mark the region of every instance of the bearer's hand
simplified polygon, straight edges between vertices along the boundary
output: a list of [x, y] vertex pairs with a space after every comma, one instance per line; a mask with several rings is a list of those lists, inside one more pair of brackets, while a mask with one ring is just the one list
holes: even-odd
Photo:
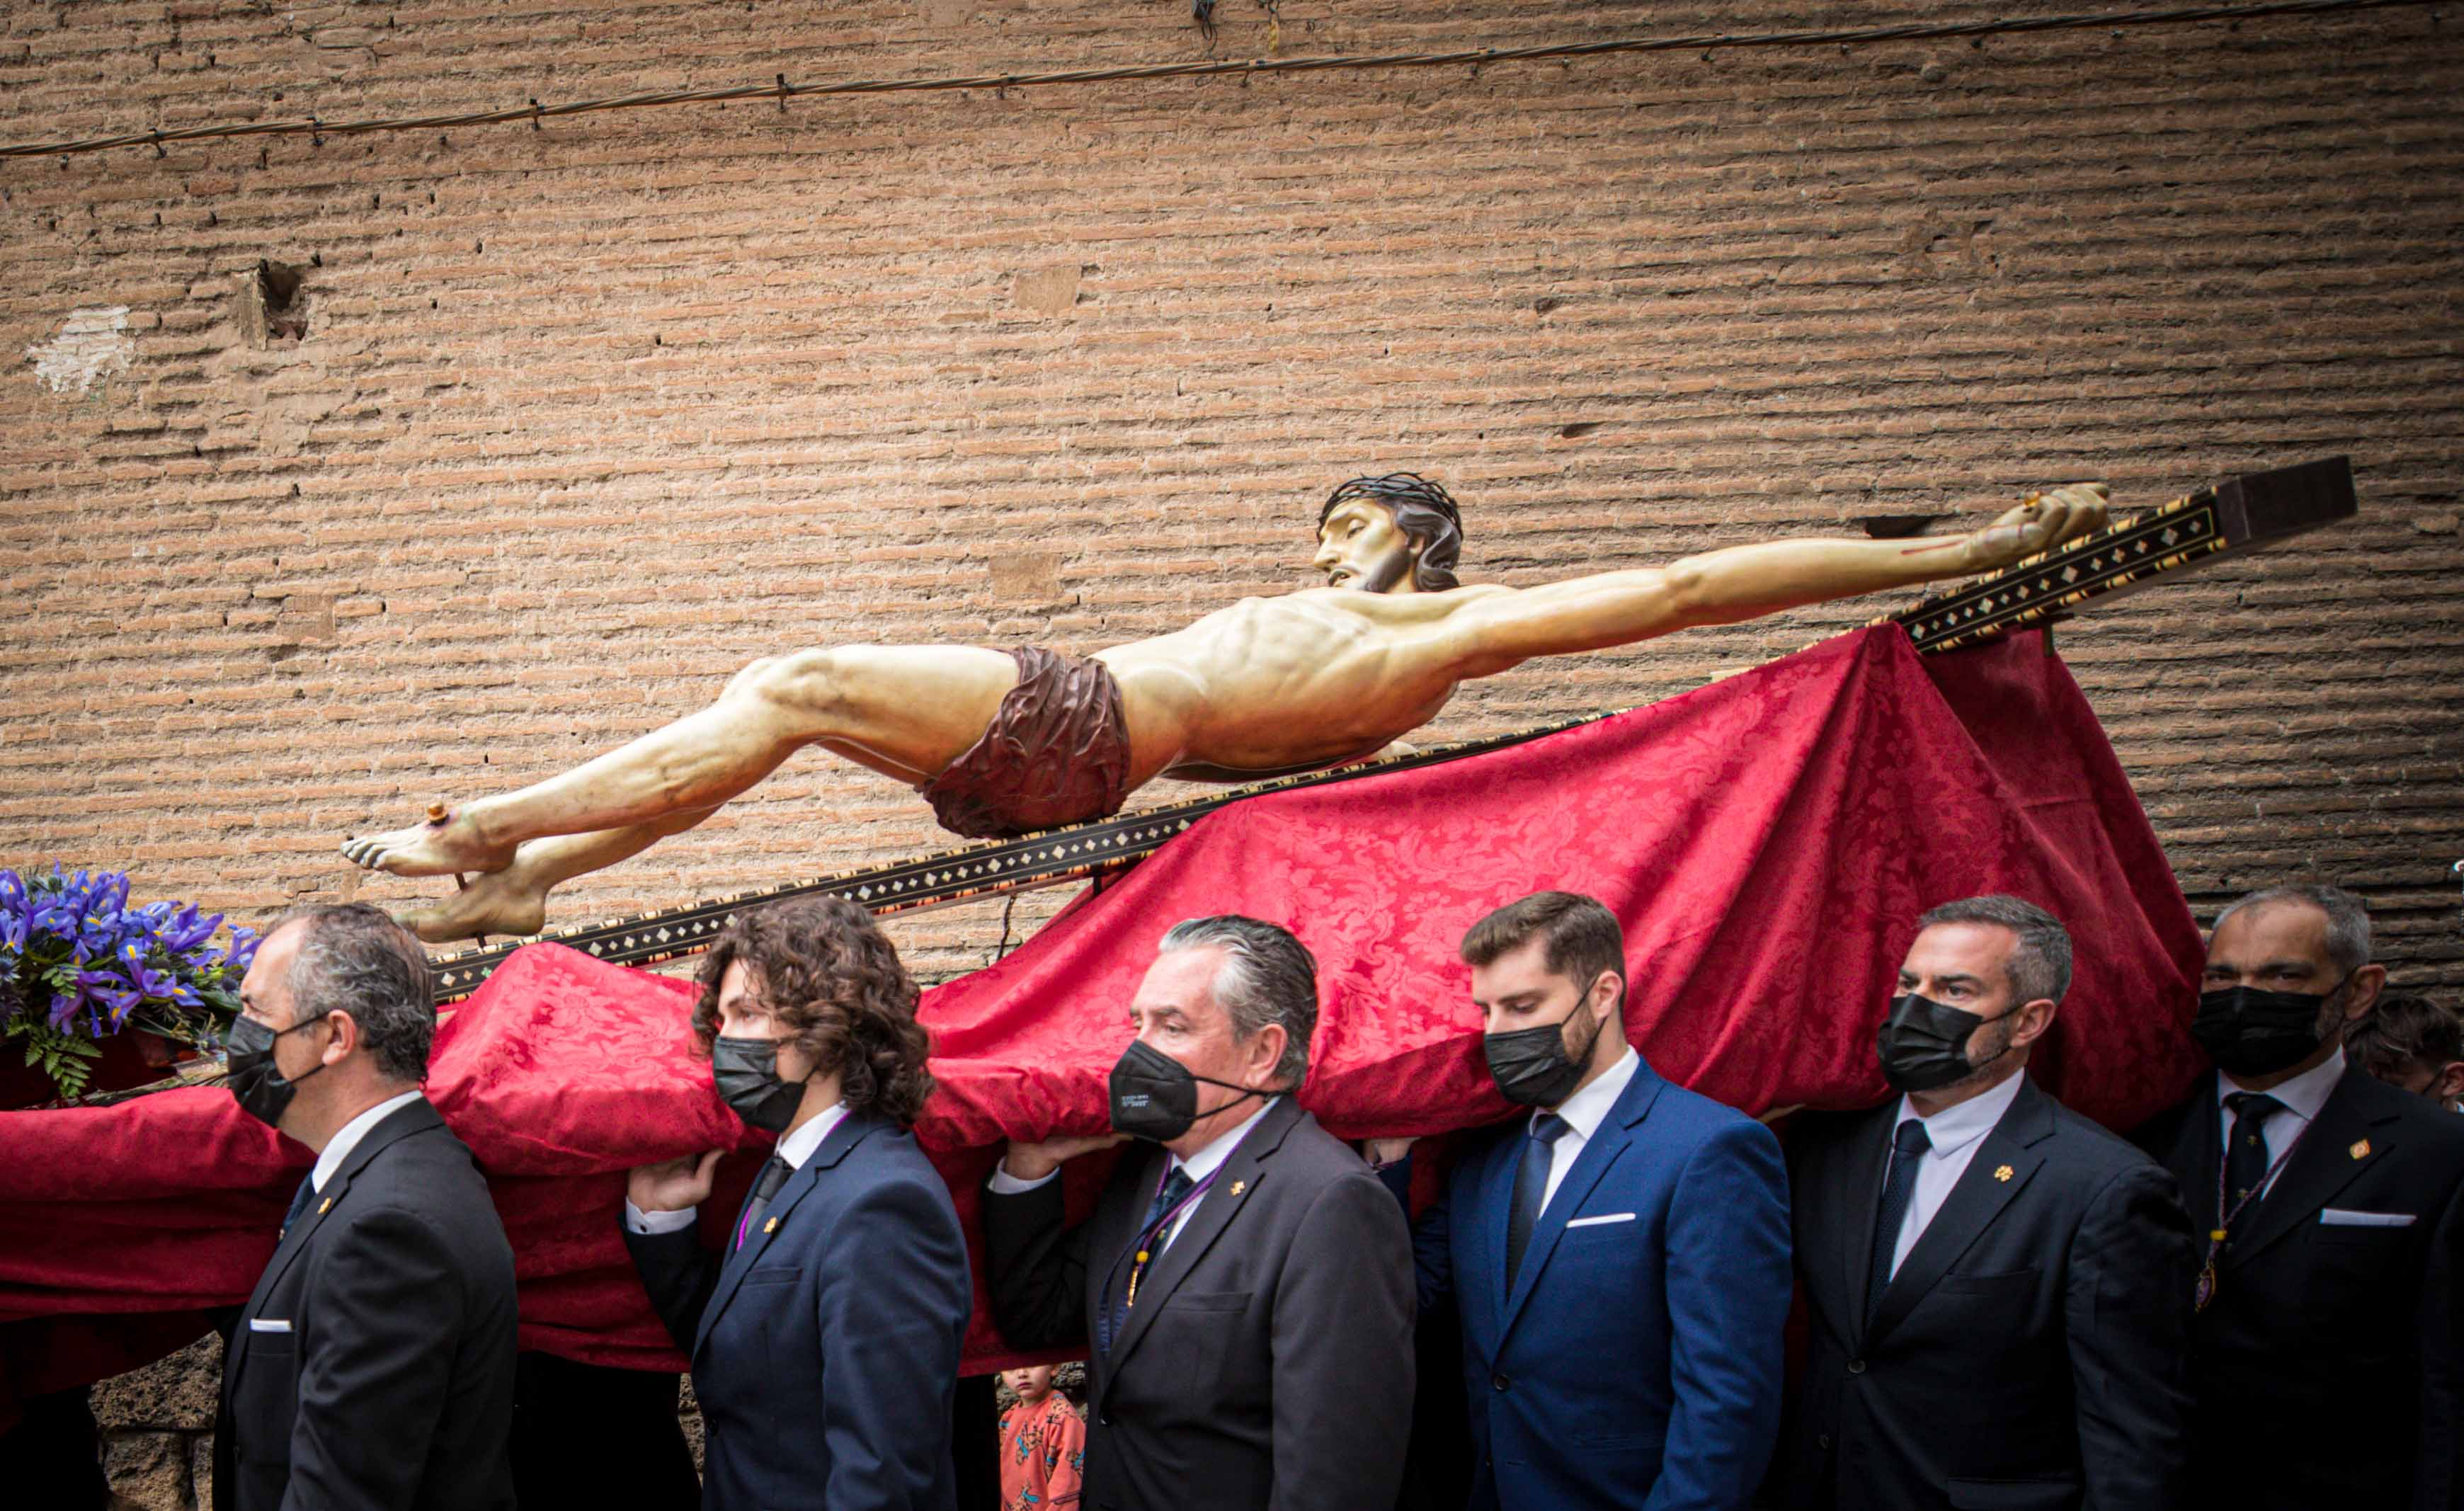
[[1103, 1134], [1065, 1137], [1031, 1144], [1013, 1141], [1007, 1146], [1001, 1167], [1014, 1178], [1028, 1181], [1038, 1180], [1050, 1173], [1067, 1161], [1084, 1154], [1113, 1147], [1125, 1141], [1130, 1135], [1116, 1132]]
[[723, 1151], [715, 1149], [702, 1154], [634, 1168], [627, 1176], [627, 1198], [641, 1212], [674, 1211], [695, 1207], [712, 1195], [714, 1170]]
[[1991, 525], [1967, 537], [1967, 571], [1977, 572], [1994, 571], [2075, 537], [2104, 527], [2107, 521], [2108, 486], [2100, 482], [2063, 486], [2035, 497], [2005, 514]]
[[1415, 1140], [1409, 1137], [1394, 1138], [1374, 1138], [1363, 1141], [1362, 1148], [1364, 1155], [1371, 1164], [1381, 1168], [1401, 1159], [1410, 1152]]

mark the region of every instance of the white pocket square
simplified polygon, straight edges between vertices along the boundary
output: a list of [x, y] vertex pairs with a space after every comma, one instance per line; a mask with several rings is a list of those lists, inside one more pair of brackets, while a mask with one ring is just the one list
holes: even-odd
[[2323, 1209], [2321, 1214], [2321, 1224], [2328, 1226], [2378, 1227], [2406, 1227], [2415, 1224], [2416, 1215], [2328, 1209]]
[[1636, 1213], [1622, 1213], [1595, 1215], [1570, 1219], [1566, 1226], [1569, 1230], [1576, 1228], [1632, 1221], [1636, 1220]]
[[250, 1318], [248, 1326], [252, 1332], [288, 1334], [293, 1332], [293, 1323], [287, 1319], [260, 1318]]

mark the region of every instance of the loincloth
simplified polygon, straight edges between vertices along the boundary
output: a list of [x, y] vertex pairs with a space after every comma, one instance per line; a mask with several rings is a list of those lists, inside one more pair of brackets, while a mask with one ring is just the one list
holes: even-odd
[[1004, 696], [983, 735], [938, 776], [919, 787], [944, 829], [971, 838], [1001, 838], [1108, 816], [1119, 809], [1129, 793], [1131, 752], [1121, 691], [1110, 668], [1100, 662], [1037, 647], [1012, 648], [1020, 680]]

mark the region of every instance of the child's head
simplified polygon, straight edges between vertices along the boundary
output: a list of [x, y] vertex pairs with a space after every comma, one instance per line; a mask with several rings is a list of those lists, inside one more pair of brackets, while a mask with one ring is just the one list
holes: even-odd
[[1055, 1369], [1052, 1365], [1015, 1368], [1002, 1373], [1003, 1382], [1022, 1403], [1032, 1404], [1043, 1400], [1052, 1391]]

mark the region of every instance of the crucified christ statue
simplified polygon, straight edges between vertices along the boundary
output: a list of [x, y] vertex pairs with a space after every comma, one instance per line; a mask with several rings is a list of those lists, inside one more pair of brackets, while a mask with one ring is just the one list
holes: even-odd
[[1040, 649], [861, 646], [805, 649], [747, 665], [710, 706], [575, 769], [517, 792], [468, 801], [421, 825], [342, 843], [353, 863], [407, 877], [481, 872], [464, 892], [402, 917], [425, 940], [538, 933], [551, 888], [694, 825], [808, 745], [917, 786], [946, 828], [973, 838], [1013, 835], [1107, 816], [1156, 777], [1237, 783], [1363, 760], [1436, 716], [1462, 682], [1503, 672], [1529, 659], [1623, 646], [1695, 625], [1738, 622], [1793, 606], [1995, 570], [2104, 523], [2105, 487], [2075, 484], [2031, 499], [1972, 534], [1917, 540], [1802, 539], [1725, 548], [1656, 567], [1607, 572], [1530, 588], [1457, 583], [1461, 515], [1442, 488], [1407, 472], [1343, 483], [1322, 508], [1314, 565], [1326, 586], [1236, 602], [1173, 633], [1076, 657]]

